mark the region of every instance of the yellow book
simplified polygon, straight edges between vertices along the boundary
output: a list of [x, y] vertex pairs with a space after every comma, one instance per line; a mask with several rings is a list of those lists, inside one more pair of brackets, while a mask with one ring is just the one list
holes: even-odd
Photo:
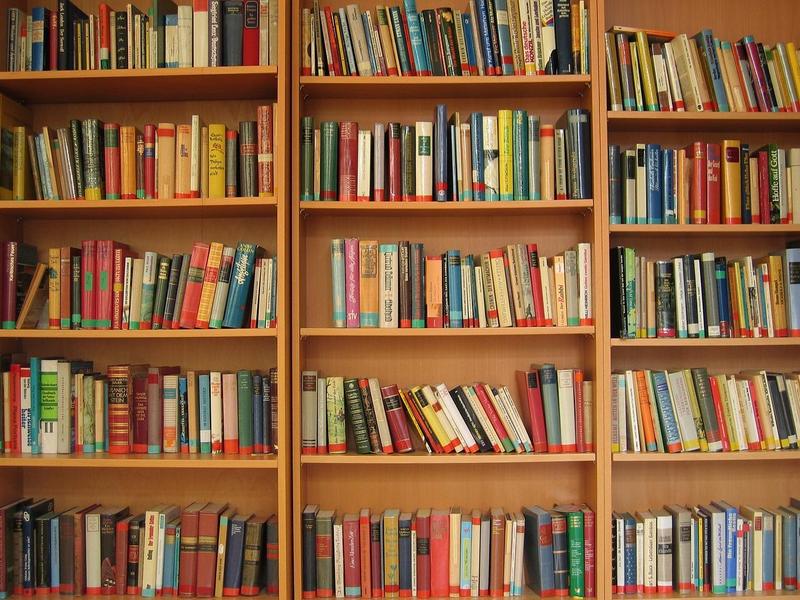
[[695, 426], [697, 430], [699, 446], [702, 452], [708, 452], [709, 448], [705, 433], [705, 430], [694, 385], [693, 378], [690, 369], [684, 369], [683, 374], [688, 392], [691, 411]]
[[399, 591], [399, 561], [398, 552], [399, 530], [399, 509], [386, 509], [383, 514], [383, 549], [384, 583], [387, 597], [396, 596]]
[[217, 598], [223, 598], [223, 588], [228, 531], [230, 522], [234, 517], [236, 513], [235, 509], [231, 508], [223, 513], [220, 517], [217, 550], [216, 575], [215, 580], [215, 591], [214, 596]]
[[360, 309], [360, 327], [378, 328], [379, 287], [378, 282], [378, 240], [359, 240], [359, 273]]
[[509, 201], [514, 199], [513, 194], [513, 186], [514, 182], [513, 173], [513, 114], [511, 110], [498, 110], [498, 134], [499, 156], [499, 199], [502, 201]]
[[462, 451], [463, 447], [456, 431], [456, 428], [439, 399], [438, 395], [431, 386], [426, 385], [422, 389], [422, 393], [434, 411], [443, 429], [447, 438], [450, 442], [457, 453]]
[[645, 102], [645, 110], [652, 111], [659, 111], [659, 106], [655, 81], [654, 68], [646, 31], [637, 31], [635, 35], [638, 53], [642, 82], [643, 93]]
[[433, 407], [428, 401], [423, 392], [421, 387], [417, 386], [410, 390], [412, 400], [416, 403], [417, 407], [426, 421], [429, 428], [438, 441], [445, 453], [452, 451], [452, 444], [450, 439], [447, 435]]
[[224, 124], [210, 124], [208, 127], [208, 198], [225, 198], [225, 139], [226, 129]]
[[566, 285], [565, 268], [564, 259], [562, 255], [553, 256], [553, 268], [555, 284], [555, 303], [554, 326], [561, 327], [567, 327]]
[[[720, 397], [720, 403], [726, 431], [730, 446], [730, 451], [738, 451], [742, 449], [741, 443], [739, 439], [739, 430], [733, 410], [738, 410], [738, 406], [734, 405], [735, 400], [732, 400], [728, 392], [728, 385], [725, 375], [714, 375], [713, 377], [716, 382]], [[746, 442], [743, 447], [746, 449]]]
[[60, 329], [60, 247], [48, 249], [48, 273], [49, 291], [48, 316], [50, 329]]
[[743, 518], [748, 519], [753, 524], [752, 535], [752, 556], [753, 558], [752, 591], [759, 592], [763, 591], [763, 552], [764, 548], [763, 531], [763, 510], [748, 506], [740, 506], [739, 511]]
[[204, 277], [199, 306], [196, 319], [195, 327], [202, 329], [208, 328], [214, 296], [216, 289], [222, 253], [224, 248], [223, 244], [218, 242], [211, 242], [208, 257], [204, 273]]
[[25, 126], [16, 126], [13, 131], [12, 168], [12, 200], [26, 200], [29, 193], [33, 191], [30, 178], [30, 170], [28, 166], [27, 139], [27, 131]]
[[786, 42], [786, 53], [787, 53], [790, 70], [795, 87], [800, 92], [800, 64], [798, 60], [796, 49], [794, 42]]
[[680, 148], [677, 152], [677, 200], [676, 204], [677, 212], [677, 224], [690, 224], [689, 195], [689, 180], [690, 172], [686, 155], [686, 148]]
[[785, 274], [782, 255], [771, 255], [761, 260], [768, 263], [773, 316], [775, 335], [778, 337], [786, 337], [788, 334], [788, 328], [785, 299], [786, 299], [786, 289]]
[[191, 198], [191, 170], [192, 126], [188, 124], [181, 124], [176, 127], [175, 148], [174, 190], [175, 198]]
[[741, 224], [742, 220], [741, 209], [741, 145], [739, 140], [722, 140], [721, 148], [722, 192], [722, 223], [727, 224]]
[[136, 128], [132, 126], [121, 126], [119, 134], [120, 154], [120, 195], [121, 199], [136, 199]]
[[449, 589], [451, 593], [457, 593], [460, 585], [461, 547], [461, 511], [460, 507], [451, 507], [449, 514], [449, 552], [448, 563]]

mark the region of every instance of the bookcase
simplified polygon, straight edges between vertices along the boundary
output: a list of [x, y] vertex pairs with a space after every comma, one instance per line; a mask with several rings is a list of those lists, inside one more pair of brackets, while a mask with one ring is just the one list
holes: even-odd
[[[664, 258], [711, 249], [718, 256], [761, 256], [783, 249], [787, 240], [798, 238], [799, 225], [608, 225], [608, 163], [605, 149], [609, 143], [623, 145], [653, 142], [681, 148], [696, 140], [742, 139], [755, 149], [768, 140], [783, 145], [796, 144], [799, 122], [796, 113], [715, 113], [613, 112], [607, 111], [605, 61], [601, 61], [602, 74], [597, 74], [601, 110], [595, 115], [600, 125], [602, 155], [597, 175], [602, 177], [603, 201], [598, 204], [606, 246], [601, 252], [603, 265], [602, 288], [606, 314], [610, 311], [609, 248], [619, 245], [633, 245], [649, 258]], [[599, 459], [607, 510], [630, 511], [671, 503], [694, 504], [720, 499], [763, 506], [784, 504], [799, 491], [796, 474], [797, 452], [641, 454], [614, 454], [607, 450]], [[708, 367], [709, 373], [728, 373], [746, 369], [796, 370], [800, 338], [712, 339], [611, 339], [608, 326], [598, 333], [606, 371], [601, 385], [603, 401], [599, 418], [608, 425], [611, 420], [609, 372], [627, 369]], [[692, 34], [708, 26], [722, 39], [737, 39], [749, 33], [770, 44], [795, 36], [800, 7], [796, 2], [778, 0], [768, 6], [736, 1], [715, 1], [699, 3], [681, 0], [669, 2], [606, 0], [600, 4], [597, 24], [601, 33], [614, 25], [654, 28]], [[610, 579], [599, 583], [599, 591], [610, 598]], [[611, 517], [608, 513], [598, 520], [607, 528]], [[776, 592], [794, 598], [797, 592]]]
[[[296, 596], [301, 588], [301, 512], [306, 503], [356, 514], [360, 508], [410, 510], [459, 506], [464, 511], [498, 505], [517, 512], [523, 505], [586, 502], [598, 513], [597, 549], [605, 549], [605, 457], [607, 450], [601, 395], [597, 394], [594, 417], [596, 452], [588, 454], [525, 454], [437, 455], [418, 448], [411, 454], [369, 455], [301, 455], [301, 372], [314, 369], [320, 376], [377, 377], [383, 386], [393, 383], [404, 386], [445, 381], [450, 385], [481, 380], [516, 390], [515, 370], [527, 369], [532, 363], [553, 362], [560, 367], [584, 369], [587, 378], [599, 382], [604, 375], [602, 336], [605, 318], [602, 295], [594, 289], [593, 327], [484, 329], [337, 329], [332, 327], [330, 240], [348, 237], [393, 242], [400, 240], [424, 242], [426, 255], [457, 247], [464, 253], [478, 253], [509, 243], [537, 243], [541, 254], [550, 256], [583, 241], [593, 243], [593, 272], [602, 270], [605, 227], [595, 200], [419, 203], [300, 201], [300, 119], [311, 115], [317, 128], [321, 120], [357, 120], [361, 128], [370, 129], [375, 122], [433, 120], [436, 103], [445, 103], [448, 111], [496, 113], [499, 108], [520, 108], [541, 116], [542, 123], [554, 123], [569, 107], [592, 110], [593, 198], [602, 198], [599, 164], [602, 147], [600, 123], [594, 116], [604, 99], [597, 83], [597, 4], [590, 1], [592, 75], [521, 77], [332, 77], [300, 76], [301, 11], [312, 6], [311, 0], [293, 3], [292, 180], [292, 379], [294, 570]], [[597, 563], [597, 582], [606, 580], [605, 553]], [[442, 5], [430, 0], [416, 0], [418, 11]], [[345, 0], [323, 2], [334, 10], [347, 4]]]
[[[280, 578], [281, 597], [291, 597], [291, 530], [289, 362], [289, 240], [290, 190], [288, 150], [290, 1], [281, 0], [279, 7], [279, 54], [276, 66], [127, 70], [0, 73], [0, 92], [26, 105], [31, 127], [40, 132], [43, 125], [64, 127], [70, 119], [95, 118], [140, 126], [147, 122], [190, 122], [192, 114], [199, 114], [204, 122], [221, 122], [237, 130], [239, 121], [254, 120], [258, 104], [276, 102], [274, 121], [274, 194], [270, 197], [195, 199], [68, 201], [0, 201], [0, 237], [33, 243], [46, 263], [48, 247], [78, 245], [82, 239], [110, 238], [130, 244], [135, 251], [187, 252], [195, 241], [219, 241], [235, 247], [239, 240], [256, 242], [280, 260], [277, 327], [272, 329], [119, 331], [111, 330], [5, 330], [0, 333], [0, 352], [89, 359], [100, 373], [113, 364], [179, 365], [184, 369], [231, 371], [242, 368], [265, 371], [277, 365], [279, 379], [278, 454], [254, 456], [194, 455], [0, 455], [0, 503], [22, 496], [54, 496], [60, 508], [94, 501], [131, 507], [133, 513], [164, 501], [185, 506], [196, 500], [226, 501], [243, 513], [279, 516]], [[53, 0], [0, 1], [4, 24], [8, 7], [56, 6]], [[97, 12], [97, 0], [79, 0], [75, 3], [86, 12]], [[111, 10], [125, 9], [125, 0], [110, 0]], [[2, 27], [0, 46], [6, 47], [6, 26]]]

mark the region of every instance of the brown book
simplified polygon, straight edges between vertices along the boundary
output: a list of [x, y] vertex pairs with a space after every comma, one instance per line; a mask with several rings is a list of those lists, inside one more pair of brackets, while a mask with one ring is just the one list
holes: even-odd
[[196, 589], [199, 517], [201, 512], [206, 506], [206, 502], [195, 502], [184, 509], [181, 516], [181, 527], [179, 572], [178, 595], [186, 597], [194, 597]]
[[174, 192], [175, 198], [191, 198], [191, 125], [187, 124], [180, 124], [176, 127], [175, 150], [174, 177]]
[[196, 597], [210, 597], [214, 595], [219, 521], [220, 515], [228, 508], [227, 504], [210, 503], [200, 511], [198, 521], [198, 533], [196, 575]]
[[378, 242], [374, 240], [359, 240], [360, 299], [360, 327], [378, 327]]
[[490, 510], [491, 527], [490, 530], [490, 549], [489, 582], [489, 592], [491, 596], [503, 596], [504, 563], [505, 545], [505, 514], [502, 508], [494, 507]]
[[120, 175], [121, 185], [120, 187], [121, 199], [136, 199], [137, 195], [137, 132], [135, 127], [131, 126], [121, 126], [119, 134], [120, 154]]
[[38, 323], [48, 296], [49, 288], [49, 280], [45, 276], [48, 272], [48, 267], [43, 263], [38, 263], [35, 268], [34, 273], [26, 293], [16, 321], [16, 329], [31, 329], [36, 327]]
[[116, 522], [129, 516], [129, 507], [102, 509], [100, 516], [100, 563], [101, 587], [103, 594], [108, 595], [116, 593], [117, 585], [117, 579], [124, 579], [127, 564], [117, 564], [116, 541]]
[[72, 247], [61, 247], [60, 252], [60, 325], [61, 329], [70, 329], [71, 324], [72, 306], [72, 258], [80, 256], [80, 250]]
[[255, 596], [259, 594], [264, 582], [264, 568], [263, 553], [266, 518], [254, 516], [250, 518], [246, 523], [245, 529], [244, 550], [242, 568], [241, 595], [246, 596]]

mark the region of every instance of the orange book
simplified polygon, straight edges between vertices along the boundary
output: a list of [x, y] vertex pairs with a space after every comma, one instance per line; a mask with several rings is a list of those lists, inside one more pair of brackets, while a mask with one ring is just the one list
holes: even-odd
[[722, 216], [724, 224], [741, 224], [742, 220], [741, 209], [741, 148], [739, 140], [723, 140], [721, 149], [722, 159]]
[[209, 325], [210, 314], [218, 280], [221, 258], [223, 250], [223, 244], [218, 242], [211, 242], [208, 257], [204, 271], [199, 305], [195, 323], [195, 328], [202, 329], [207, 329]]
[[132, 126], [120, 126], [120, 153], [121, 185], [120, 187], [121, 199], [136, 199], [136, 128]]
[[645, 438], [645, 444], [648, 452], [653, 452], [657, 451], [657, 446], [655, 433], [653, 416], [651, 410], [647, 385], [644, 371], [639, 370], [634, 372], [637, 388], [636, 392], [640, 410], [640, 416]]

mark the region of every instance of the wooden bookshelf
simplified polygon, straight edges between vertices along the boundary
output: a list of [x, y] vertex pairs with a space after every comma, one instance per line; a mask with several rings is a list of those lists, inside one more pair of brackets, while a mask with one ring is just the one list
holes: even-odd
[[[234, 246], [240, 240], [253, 241], [266, 248], [269, 256], [279, 256], [278, 321], [274, 329], [236, 330], [104, 331], [10, 330], [0, 331], [0, 351], [91, 360], [99, 373], [115, 363], [146, 363], [154, 365], [178, 365], [185, 369], [232, 371], [243, 367], [264, 372], [277, 365], [279, 376], [278, 454], [265, 456], [129, 455], [0, 455], [0, 504], [22, 495], [55, 497], [59, 508], [95, 501], [130, 506], [133, 512], [166, 501], [186, 506], [194, 500], [227, 501], [239, 511], [279, 516], [280, 598], [292, 598], [290, 371], [289, 219], [291, 182], [289, 178], [290, 1], [279, 0], [279, 48], [277, 66], [9, 73], [0, 73], [0, 92], [27, 105], [32, 127], [39, 132], [42, 126], [64, 127], [72, 119], [94, 118], [139, 126], [152, 122], [188, 123], [198, 113], [204, 123], [221, 122], [237, 130], [240, 121], [256, 119], [256, 106], [274, 102], [274, 194], [266, 197], [191, 199], [72, 201], [0, 201], [0, 237], [34, 243], [45, 262], [48, 247], [78, 245], [82, 239], [115, 239], [129, 244], [136, 251], [187, 252], [195, 240], [218, 241]], [[15, 5], [29, 13], [34, 5], [56, 9], [56, 0], [0, 0], [0, 13]], [[75, 0], [82, 11], [96, 13], [98, 0]], [[124, 0], [110, 0], [111, 10], [126, 10]], [[137, 4], [145, 13], [150, 1]], [[5, 27], [0, 42], [5, 52]]]
[[[603, 274], [597, 289], [602, 289], [606, 312], [610, 311], [609, 248], [619, 244], [641, 248], [644, 256], [665, 258], [706, 249], [725, 256], [762, 255], [784, 248], [784, 243], [800, 233], [798, 225], [759, 226], [691, 225], [609, 225], [607, 144], [616, 143], [626, 148], [636, 143], [660, 143], [677, 148], [697, 140], [741, 139], [755, 147], [772, 140], [786, 146], [797, 145], [800, 115], [787, 113], [723, 113], [609, 112], [606, 105], [607, 83], [605, 61], [601, 61], [596, 79], [601, 101], [596, 117], [600, 125], [602, 153], [598, 171], [602, 177], [602, 200], [594, 207], [604, 227]], [[776, 506], [787, 503], [790, 496], [800, 493], [795, 473], [798, 454], [794, 451], [657, 454], [612, 454], [606, 445], [604, 454], [598, 453], [598, 471], [602, 473], [607, 510], [630, 511], [655, 508], [667, 503], [696, 504], [724, 498], [735, 504]], [[599, 417], [606, 425], [605, 436], [611, 435], [610, 372], [619, 370], [651, 368], [668, 369], [706, 366], [712, 374], [751, 369], [796, 370], [798, 339], [658, 339], [626, 340], [612, 339], [607, 327], [596, 333], [604, 354], [603, 405]], [[628, 2], [624, 0], [604, 0], [593, 5], [601, 12], [596, 21], [600, 34], [614, 25], [663, 29], [692, 35], [704, 27], [712, 28], [716, 38], [734, 40], [750, 34], [768, 44], [797, 37], [790, 20], [800, 17], [800, 5], [790, 0], [779, 0], [766, 11], [752, 8], [745, 0], [698, 2], [687, 0]], [[597, 521], [606, 531], [606, 544], [597, 554], [609, 562], [610, 511]], [[735, 593], [736, 598], [775, 597], [798, 598], [797, 592]], [[702, 600], [712, 595], [695, 593], [660, 595], [660, 597]], [[611, 582], [607, 579], [598, 583], [599, 597], [611, 598]]]
[[[596, 400], [595, 431], [596, 454], [490, 455], [457, 456], [429, 454], [421, 447], [406, 455], [301, 455], [301, 372], [316, 369], [321, 376], [377, 377], [382, 384], [406, 385], [446, 381], [451, 385], [479, 380], [508, 386], [518, 398], [515, 370], [528, 368], [531, 363], [555, 362], [556, 366], [582, 368], [599, 386], [604, 366], [599, 331], [606, 331], [602, 294], [595, 291], [593, 311], [595, 323], [592, 327], [495, 329], [338, 329], [331, 326], [330, 239], [346, 237], [387, 241], [408, 240], [423, 242], [428, 255], [453, 247], [472, 254], [510, 243], [536, 242], [542, 255], [551, 256], [582, 241], [593, 243], [595, 282], [600, 282], [604, 228], [595, 200], [536, 202], [522, 201], [463, 203], [375, 203], [298, 201], [300, 176], [299, 125], [302, 116], [313, 116], [316, 127], [323, 120], [357, 120], [362, 128], [371, 128], [374, 122], [433, 120], [435, 104], [446, 103], [448, 111], [493, 113], [502, 108], [521, 108], [540, 115], [544, 124], [554, 122], [569, 108], [591, 108], [594, 172], [593, 198], [601, 198], [598, 156], [602, 148], [599, 122], [593, 117], [602, 99], [594, 76], [488, 77], [334, 77], [300, 76], [300, 20], [302, 8], [311, 8], [312, 0], [303, 0], [293, 5], [292, 171], [296, 189], [292, 197], [292, 363], [293, 489], [295, 590], [301, 590], [301, 511], [309, 503], [352, 513], [365, 506], [378, 511], [391, 506], [410, 511], [421, 507], [504, 508], [517, 511], [524, 505], [574, 501], [586, 502], [598, 512], [596, 548], [606, 548], [603, 457], [608, 453], [599, 393]], [[417, 0], [418, 11], [442, 5], [432, 0]], [[597, 560], [597, 582], [606, 578], [607, 565]], [[592, 48], [597, 47], [597, 24], [591, 21]], [[346, 0], [329, 0], [324, 3], [335, 9], [347, 4]], [[597, 73], [600, 53], [592, 52], [592, 73]], [[526, 587], [524, 598], [537, 597]]]

